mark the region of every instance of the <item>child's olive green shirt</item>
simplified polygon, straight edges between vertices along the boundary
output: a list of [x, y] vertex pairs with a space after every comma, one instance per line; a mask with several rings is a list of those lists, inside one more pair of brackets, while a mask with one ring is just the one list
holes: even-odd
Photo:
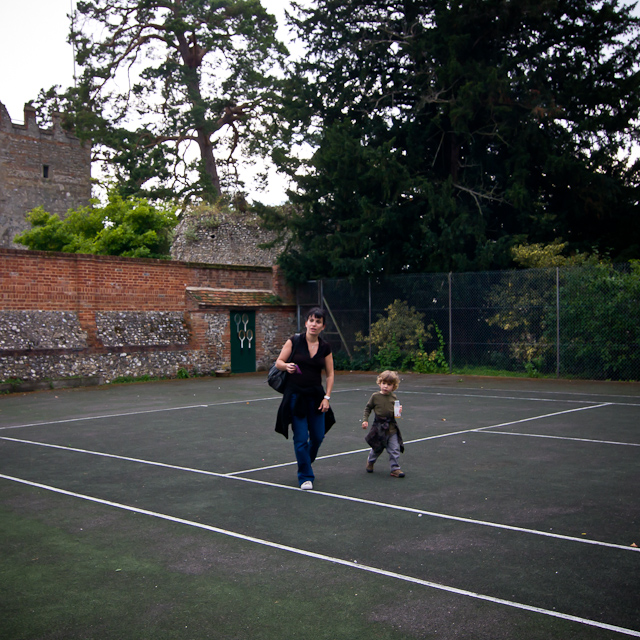
[[362, 422], [369, 421], [369, 416], [373, 410], [379, 418], [392, 418], [393, 420], [389, 426], [389, 433], [392, 434], [397, 432], [397, 428], [394, 417], [394, 403], [397, 399], [396, 395], [392, 393], [385, 395], [380, 392], [375, 392], [370, 398], [365, 408]]

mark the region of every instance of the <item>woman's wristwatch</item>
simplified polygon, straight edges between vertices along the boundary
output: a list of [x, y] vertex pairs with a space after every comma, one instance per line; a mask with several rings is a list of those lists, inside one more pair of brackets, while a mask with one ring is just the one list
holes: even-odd
[[324, 395], [324, 399], [327, 399], [325, 400], [330, 401], [330, 396], [326, 395]]

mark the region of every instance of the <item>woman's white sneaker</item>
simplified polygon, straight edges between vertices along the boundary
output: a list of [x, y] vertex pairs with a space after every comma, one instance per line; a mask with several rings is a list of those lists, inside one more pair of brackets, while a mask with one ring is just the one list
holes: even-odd
[[313, 483], [310, 481], [306, 481], [301, 484], [300, 489], [305, 490], [312, 490], [313, 488]]

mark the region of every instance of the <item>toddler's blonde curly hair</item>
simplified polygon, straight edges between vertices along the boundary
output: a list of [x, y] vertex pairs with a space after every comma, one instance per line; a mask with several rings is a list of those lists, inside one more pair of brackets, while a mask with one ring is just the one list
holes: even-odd
[[393, 385], [393, 392], [399, 387], [400, 379], [398, 373], [394, 371], [389, 370], [385, 370], [379, 374], [376, 381], [378, 385], [383, 382]]

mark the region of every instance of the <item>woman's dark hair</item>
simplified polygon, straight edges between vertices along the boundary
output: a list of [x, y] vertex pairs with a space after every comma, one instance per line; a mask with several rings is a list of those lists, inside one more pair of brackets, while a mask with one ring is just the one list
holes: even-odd
[[325, 310], [319, 307], [315, 307], [310, 309], [308, 313], [306, 314], [305, 321], [312, 317], [318, 318], [323, 320], [323, 324], [326, 324], [326, 315]]

